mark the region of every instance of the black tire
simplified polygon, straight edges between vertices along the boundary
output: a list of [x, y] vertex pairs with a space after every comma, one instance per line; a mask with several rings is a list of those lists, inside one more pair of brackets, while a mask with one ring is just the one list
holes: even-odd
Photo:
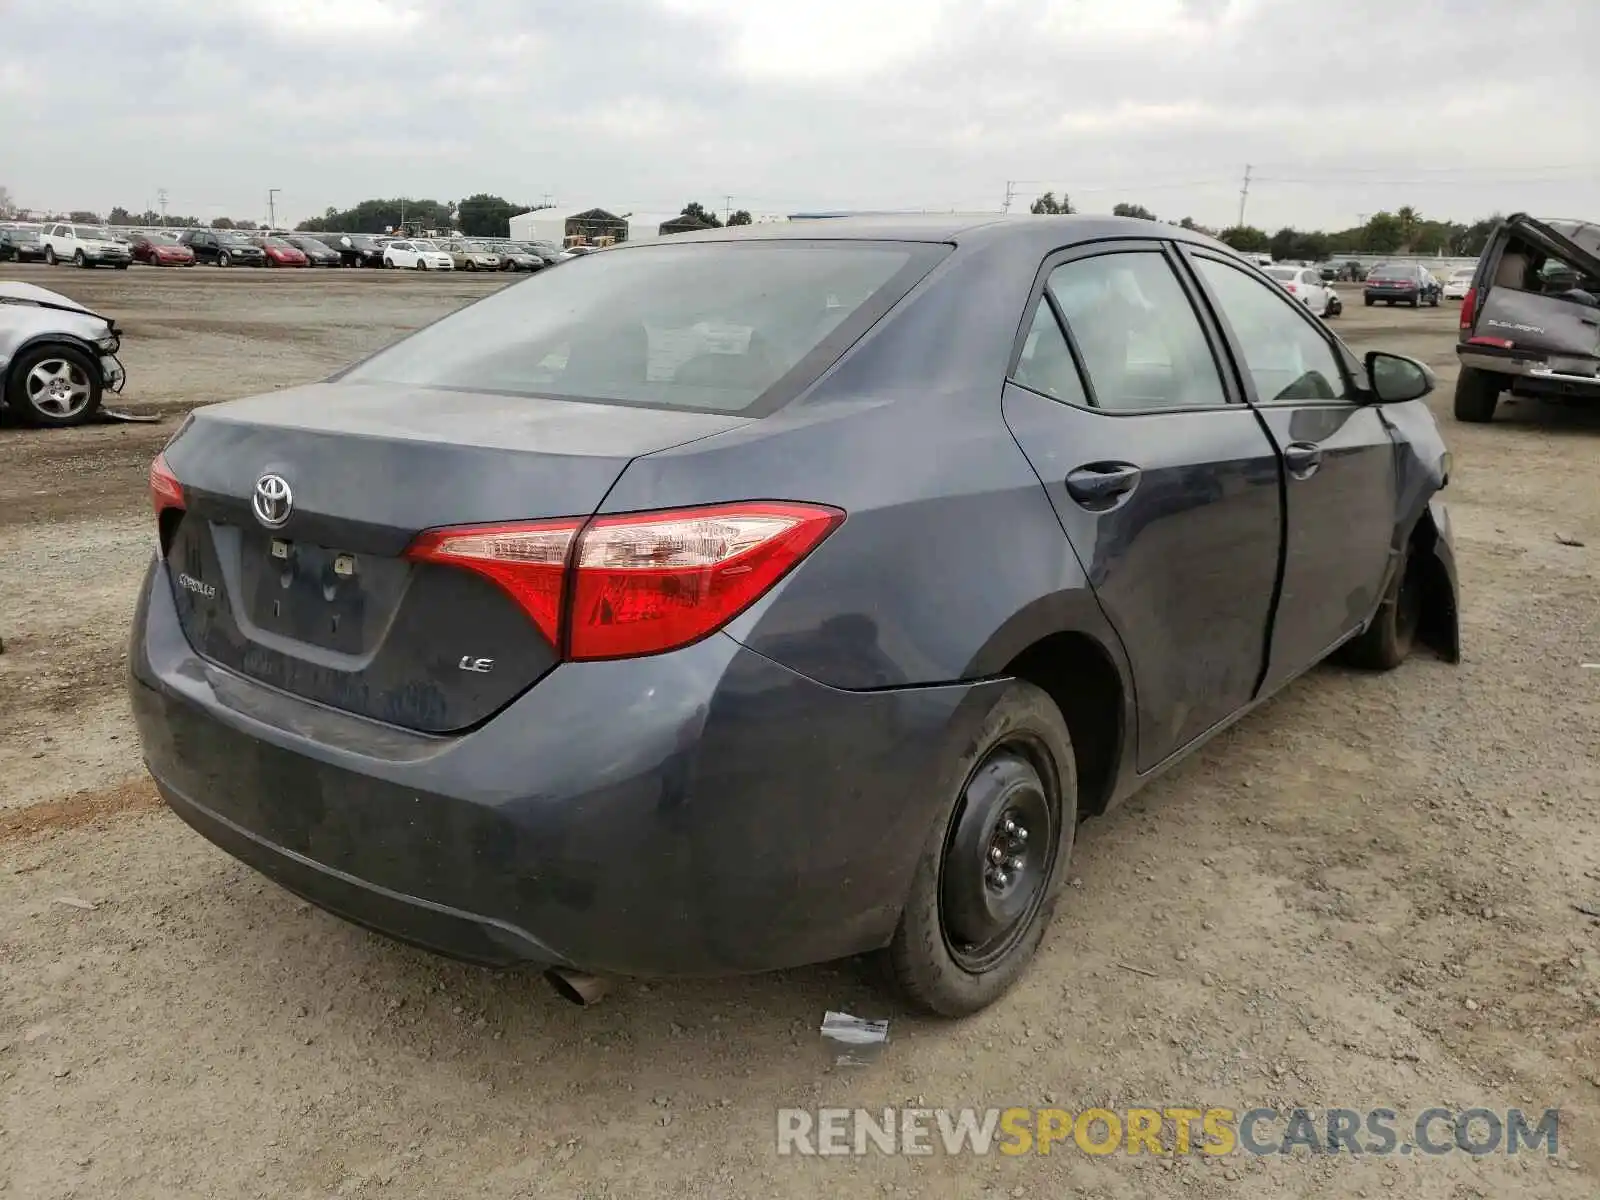
[[1363, 298], [1365, 306], [1370, 307], [1374, 306], [1375, 302], [1374, 298], [1368, 296]]
[[74, 256], [73, 261], [75, 266], [81, 269], [90, 269], [85, 255], [82, 250], [74, 251]]
[[1395, 669], [1408, 657], [1415, 642], [1422, 615], [1424, 586], [1420, 565], [1413, 560], [1408, 552], [1367, 631], [1341, 648], [1339, 656], [1347, 665], [1367, 670], [1385, 671]]
[[477, 271], [478, 267], [475, 261], [469, 259], [465, 265], [465, 269], [468, 271]]
[[116, 269], [121, 270], [125, 270], [129, 269], [130, 263], [119, 263], [115, 265]]
[[1441, 302], [1441, 297], [1439, 293], [1433, 293], [1429, 301], [1430, 307], [1439, 307]]
[[1418, 293], [1409, 300], [1409, 307], [1415, 309], [1420, 308], [1422, 301], [1421, 293]]
[[428, 270], [424, 259], [419, 256], [413, 268], [420, 271]]
[[[12, 413], [24, 423], [44, 427], [68, 427], [82, 424], [90, 420], [99, 409], [103, 394], [103, 382], [99, 365], [87, 352], [72, 346], [56, 344], [36, 347], [25, 351], [14, 359], [8, 374], [7, 403]], [[79, 372], [88, 390], [87, 402], [75, 411], [65, 415], [42, 408], [30, 394], [30, 377], [35, 367], [60, 359]]]
[[[943, 802], [927, 838], [901, 918], [886, 954], [889, 972], [906, 1002], [920, 1010], [948, 1017], [966, 1016], [993, 1003], [1017, 981], [1031, 960], [1050, 921], [1071, 854], [1077, 821], [1077, 780], [1070, 732], [1055, 703], [1042, 689], [1020, 680], [1005, 685], [967, 749], [942, 772], [938, 786]], [[962, 931], [980, 927], [994, 935], [981, 944], [963, 940]]]
[[228, 268], [231, 264], [231, 255], [226, 251], [221, 251], [218, 255], [216, 265], [220, 268]]
[[44, 260], [46, 265], [53, 267], [57, 265], [57, 259], [52, 246], [46, 246], [44, 253]]
[[1486, 423], [1491, 421], [1497, 406], [1499, 396], [1504, 386], [1502, 379], [1493, 373], [1462, 366], [1455, 387], [1453, 410], [1456, 420], [1467, 423]]

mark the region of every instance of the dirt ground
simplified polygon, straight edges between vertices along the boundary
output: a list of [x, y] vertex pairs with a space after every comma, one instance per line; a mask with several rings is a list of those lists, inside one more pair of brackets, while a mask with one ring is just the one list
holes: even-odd
[[[1067, 901], [1023, 984], [990, 1011], [956, 1025], [898, 1015], [859, 962], [733, 981], [624, 985], [594, 1010], [565, 1005], [532, 973], [495, 974], [443, 962], [356, 929], [301, 903], [210, 846], [160, 807], [143, 775], [122, 692], [125, 629], [151, 539], [145, 468], [186, 406], [309, 380], [495, 286], [499, 280], [348, 273], [99, 272], [9, 268], [115, 314], [127, 327], [128, 405], [169, 413], [164, 424], [45, 433], [0, 429], [0, 1123], [0, 1195], [31, 1197], [625, 1196], [1224, 1197], [1594, 1197], [1600, 1190], [1600, 924], [1574, 906], [1600, 911], [1600, 669], [1596, 568], [1600, 547], [1600, 415], [1515, 404], [1489, 427], [1462, 427], [1448, 417], [1454, 312], [1348, 308], [1335, 325], [1357, 350], [1383, 345], [1427, 359], [1443, 379], [1435, 405], [1456, 459], [1450, 490], [1462, 574], [1464, 662], [1455, 668], [1421, 655], [1389, 676], [1321, 668], [1081, 835]], [[1084, 1156], [792, 1159], [774, 1153], [775, 1109], [792, 1105], [1182, 1105], [1562, 1109], [1560, 1157], [1169, 1159]], [[875, 1066], [841, 1073], [827, 1064], [816, 1031], [825, 1008], [892, 1018], [891, 1041]]]

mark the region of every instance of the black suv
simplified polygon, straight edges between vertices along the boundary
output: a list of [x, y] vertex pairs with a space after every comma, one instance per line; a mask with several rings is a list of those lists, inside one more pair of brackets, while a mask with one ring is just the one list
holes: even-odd
[[1600, 225], [1574, 220], [1538, 219], [1519, 213], [1504, 220], [1492, 234], [1462, 305], [1457, 352], [1461, 365], [1455, 392], [1454, 411], [1457, 420], [1482, 423], [1491, 420], [1502, 392], [1558, 401], [1600, 401]]
[[209, 262], [220, 267], [239, 265], [261, 267], [267, 263], [264, 250], [249, 241], [244, 234], [229, 230], [192, 229], [184, 231], [179, 240], [194, 251], [197, 262]]
[[1426, 268], [1413, 264], [1385, 264], [1374, 268], [1367, 276], [1364, 292], [1364, 304], [1371, 306], [1380, 301], [1390, 305], [1404, 302], [1415, 308], [1424, 303], [1437, 307], [1442, 299], [1443, 286]]

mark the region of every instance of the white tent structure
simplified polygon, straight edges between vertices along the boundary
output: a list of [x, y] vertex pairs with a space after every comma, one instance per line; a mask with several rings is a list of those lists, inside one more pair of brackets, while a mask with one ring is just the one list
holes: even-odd
[[[568, 218], [601, 206], [588, 205], [580, 208], [551, 208], [531, 211], [515, 215], [510, 220], [510, 238], [517, 241], [545, 241], [563, 245]], [[678, 214], [634, 213], [626, 217], [629, 241], [639, 241], [657, 238], [661, 224]]]

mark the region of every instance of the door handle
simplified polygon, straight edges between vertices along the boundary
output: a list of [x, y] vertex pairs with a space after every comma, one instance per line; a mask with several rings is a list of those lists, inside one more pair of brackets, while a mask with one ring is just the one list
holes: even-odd
[[1285, 447], [1284, 456], [1286, 464], [1291, 474], [1300, 479], [1308, 478], [1319, 467], [1323, 457], [1322, 448], [1314, 443], [1304, 442], [1292, 442]]
[[1103, 462], [1084, 465], [1069, 473], [1066, 479], [1067, 490], [1074, 500], [1086, 507], [1102, 507], [1110, 505], [1133, 490], [1141, 479], [1141, 470], [1132, 464], [1120, 462]]

